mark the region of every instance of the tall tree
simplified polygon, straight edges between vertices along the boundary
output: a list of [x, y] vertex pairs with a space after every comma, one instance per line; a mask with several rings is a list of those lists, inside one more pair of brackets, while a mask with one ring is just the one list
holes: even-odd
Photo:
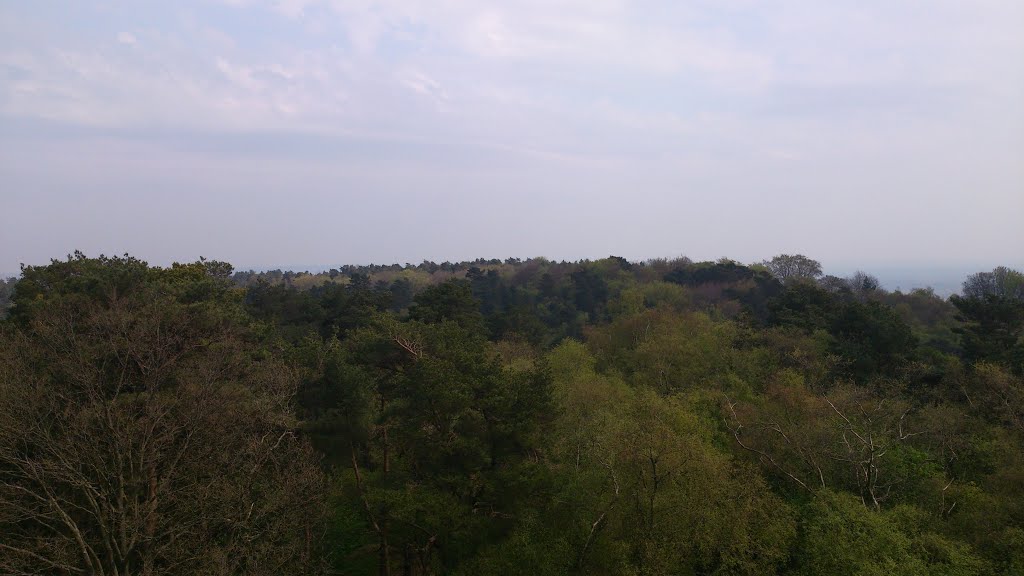
[[79, 254], [67, 261], [23, 269], [27, 289], [17, 298], [15, 323], [0, 335], [0, 548], [0, 572], [16, 574], [56, 573], [108, 575], [141, 574], [306, 574], [315, 572], [321, 476], [307, 444], [296, 433], [290, 406], [295, 384], [291, 371], [256, 344], [248, 330], [238, 295], [224, 277], [222, 265], [203, 262], [159, 270], [132, 258], [89, 259]]
[[4, 279], [0, 278], [0, 320], [6, 317], [8, 310], [12, 305], [11, 301], [13, 296], [15, 285], [17, 282], [17, 278], [12, 278]]
[[989, 272], [982, 272], [974, 274], [968, 277], [963, 284], [963, 298], [983, 299], [987, 297], [994, 297], [1015, 300], [1024, 300], [1024, 274], [1016, 270], [1000, 266]]
[[814, 280], [821, 276], [822, 271], [820, 262], [799, 254], [794, 255], [782, 254], [774, 257], [770, 260], [763, 262], [764, 266], [780, 281], [784, 283], [803, 280]]
[[960, 334], [965, 358], [972, 362], [986, 361], [1001, 364], [1008, 367], [1019, 374], [1024, 372], [1024, 274], [1001, 266], [990, 273], [979, 273], [971, 276], [964, 283], [962, 296], [954, 295], [949, 300], [957, 308], [958, 318], [963, 324], [956, 330]]

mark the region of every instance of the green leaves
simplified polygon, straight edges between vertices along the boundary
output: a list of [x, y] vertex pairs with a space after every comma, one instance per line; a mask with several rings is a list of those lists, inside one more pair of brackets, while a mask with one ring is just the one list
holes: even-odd
[[554, 422], [556, 442], [548, 453], [553, 468], [565, 484], [557, 499], [565, 504], [551, 518], [575, 552], [574, 569], [580, 573], [688, 573], [769, 574], [786, 560], [795, 530], [792, 514], [751, 469], [735, 468], [729, 458], [714, 449], [708, 423], [693, 410], [689, 397], [660, 395], [648, 387], [632, 387], [615, 375], [595, 372], [594, 361], [580, 344], [567, 341], [552, 352], [549, 360], [554, 375], [559, 418]]
[[798, 560], [799, 574], [874, 575], [905, 575], [910, 576], [939, 574], [963, 576], [989, 574], [989, 566], [966, 544], [951, 541], [935, 533], [921, 528], [926, 516], [922, 511], [911, 508], [902, 508], [883, 514], [872, 513], [851, 496], [826, 490], [818, 493], [813, 502], [805, 509], [806, 521], [803, 537], [802, 553]]
[[[480, 261], [468, 266], [347, 268], [330, 276], [267, 274], [278, 283], [249, 283], [247, 293], [228, 282], [231, 266], [211, 260], [156, 269], [130, 257], [90, 259], [80, 254], [47, 266], [26, 268], [3, 337], [0, 434], [36, 434], [0, 447], [0, 457], [44, 446], [50, 430], [64, 430], [61, 458], [98, 448], [82, 470], [139, 448], [118, 435], [160, 421], [159, 451], [171, 454], [189, 437], [188, 473], [168, 481], [203, 478], [202, 491], [177, 501], [168, 517], [194, 531], [186, 511], [197, 510], [219, 531], [208, 557], [227, 563], [227, 550], [245, 550], [255, 563], [314, 553], [302, 544], [321, 478], [305, 442], [311, 442], [334, 481], [326, 555], [341, 573], [468, 574], [951, 574], [1013, 573], [1020, 550], [1023, 388], [1015, 371], [1016, 303], [1006, 295], [1012, 274], [979, 275], [958, 306], [967, 365], [954, 355], [952, 306], [927, 291], [888, 295], [863, 274], [855, 285], [834, 278], [813, 284], [814, 262], [788, 262], [783, 285], [762, 268], [729, 261], [635, 264], [616, 258], [580, 263]], [[42, 542], [39, 532], [17, 532], [20, 543]], [[148, 478], [134, 477], [133, 494], [146, 495]], [[249, 507], [258, 520], [249, 524], [231, 510]], [[926, 355], [916, 345], [915, 333], [932, 340]]]

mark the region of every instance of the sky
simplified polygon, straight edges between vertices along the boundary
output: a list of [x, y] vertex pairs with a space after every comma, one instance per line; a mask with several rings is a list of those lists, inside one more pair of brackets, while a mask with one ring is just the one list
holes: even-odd
[[0, 273], [81, 250], [90, 255], [130, 253], [156, 265], [214, 257], [247, 268], [543, 256], [555, 259], [674, 257], [758, 261], [780, 253], [804, 253], [835, 269], [960, 268], [982, 270], [1002, 264], [1024, 268], [1024, 5], [1020, 0], [781, 0], [475, 0], [383, 0], [136, 0], [12, 1], [0, 2]]

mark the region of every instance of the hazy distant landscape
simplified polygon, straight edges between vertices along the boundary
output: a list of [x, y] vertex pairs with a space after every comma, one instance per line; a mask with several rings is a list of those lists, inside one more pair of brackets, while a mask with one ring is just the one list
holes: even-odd
[[[839, 276], [849, 276], [859, 270], [868, 271], [877, 277], [882, 287], [890, 291], [900, 290], [908, 292], [916, 288], [932, 288], [938, 296], [946, 297], [960, 292], [964, 278], [979, 270], [992, 267], [983, 265], [974, 266], [962, 265], [941, 267], [933, 266], [925, 267], [903, 266], [898, 267], [888, 266], [845, 266], [832, 269], [825, 267], [825, 272]], [[256, 266], [239, 266], [239, 269], [260, 271], [275, 270], [316, 273], [325, 272], [340, 265], [314, 265], [293, 263]], [[16, 278], [20, 273], [16, 271], [0, 274], [0, 278]], [[1016, 269], [1023, 269], [1024, 265], [1016, 265]]]
[[[862, 265], [860, 266], [838, 266], [833, 268], [823, 267], [825, 273], [840, 276], [849, 276], [860, 270], [869, 272], [877, 277], [882, 287], [890, 291], [900, 290], [908, 292], [916, 288], [932, 288], [939, 296], [946, 297], [961, 291], [963, 279], [979, 270], [994, 267], [990, 265], [928, 266], [896, 266], [886, 265], [878, 266]], [[325, 272], [337, 266], [319, 265], [285, 264], [286, 265], [241, 266], [240, 269], [263, 271], [268, 270], [279, 270], [316, 273]], [[1024, 268], [1024, 265], [1015, 265], [1017, 269]]]
[[684, 0], [176, 0], [172, 2], [0, 1], [0, 272], [0, 375], [0, 576], [1024, 576], [1024, 1], [942, 0], [927, 2]]

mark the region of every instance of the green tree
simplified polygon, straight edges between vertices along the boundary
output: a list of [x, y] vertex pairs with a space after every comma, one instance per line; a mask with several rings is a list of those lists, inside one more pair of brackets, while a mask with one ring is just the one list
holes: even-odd
[[[342, 432], [337, 440], [351, 447], [351, 501], [357, 503], [376, 542], [378, 573], [389, 573], [394, 565], [417, 575], [452, 570], [488, 542], [498, 541], [513, 528], [519, 502], [530, 494], [524, 479], [530, 466], [529, 455], [537, 449], [539, 425], [550, 415], [550, 379], [542, 366], [529, 366], [522, 370], [505, 367], [474, 321], [467, 328], [458, 322], [480, 317], [467, 313], [465, 286], [458, 282], [427, 296], [415, 321], [401, 322], [389, 316], [379, 316], [373, 326], [357, 332], [345, 343], [348, 364], [367, 377], [372, 388], [370, 403], [347, 403], [373, 418], [363, 431]], [[368, 382], [362, 375], [338, 384], [352, 390]], [[352, 392], [336, 396], [341, 399], [354, 397]], [[338, 412], [354, 413], [339, 405]]]
[[1003, 364], [1018, 373], [1024, 373], [1024, 275], [1014, 270], [1000, 267], [989, 273], [978, 273], [965, 280], [962, 296], [952, 295], [949, 300], [956, 308], [962, 325], [956, 330], [960, 335], [965, 359], [971, 362], [985, 361]]
[[824, 574], [859, 576], [878, 575], [951, 575], [964, 576], [990, 573], [988, 566], [965, 544], [952, 542], [938, 535], [921, 529], [925, 517], [919, 510], [904, 508], [881, 514], [871, 512], [856, 499], [847, 495], [826, 490], [820, 492], [805, 510], [805, 521], [800, 554], [797, 559], [798, 573], [811, 575]]
[[474, 296], [469, 281], [456, 279], [425, 289], [414, 298], [414, 302], [410, 309], [410, 319], [426, 323], [439, 323], [446, 320], [453, 322], [464, 329], [477, 334], [485, 334], [484, 318], [480, 310], [480, 303]]
[[703, 573], [714, 574], [760, 574], [776, 572], [786, 560], [795, 530], [792, 513], [751, 470], [733, 466], [732, 462], [713, 448], [708, 427], [690, 408], [693, 402], [681, 397], [662, 397], [648, 388], [631, 388], [618, 377], [595, 372], [596, 361], [581, 343], [566, 341], [550, 354], [559, 416], [549, 454], [558, 476], [557, 506], [540, 535], [556, 549], [572, 549], [563, 573], [604, 574], [638, 573], [645, 574]]
[[1004, 298], [1014, 300], [1024, 300], [1024, 273], [1005, 267], [997, 267], [991, 272], [982, 272], [974, 274], [968, 277], [963, 284], [962, 297], [970, 299], [982, 299], [989, 297]]

